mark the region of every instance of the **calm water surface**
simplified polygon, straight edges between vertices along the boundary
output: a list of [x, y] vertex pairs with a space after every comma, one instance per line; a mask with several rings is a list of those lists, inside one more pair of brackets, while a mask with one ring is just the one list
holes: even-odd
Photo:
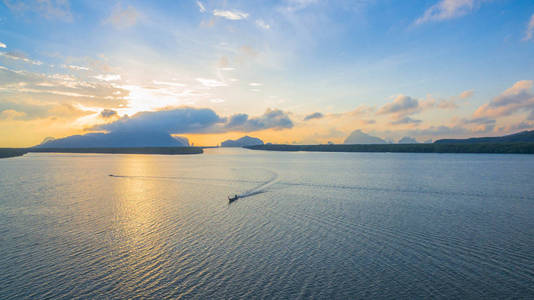
[[[187, 156], [60, 154], [32, 154], [0, 161], [0, 298], [185, 298], [399, 298], [534, 297], [534, 155], [504, 155], [339, 153], [286, 153], [252, 151], [240, 149], [208, 149], [204, 155]], [[226, 197], [231, 194], [249, 195], [229, 205]]]

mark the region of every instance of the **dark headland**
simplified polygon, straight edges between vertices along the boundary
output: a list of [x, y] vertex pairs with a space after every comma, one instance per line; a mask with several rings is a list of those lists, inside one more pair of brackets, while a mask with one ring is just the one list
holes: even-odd
[[86, 153], [117, 154], [149, 154], [172, 155], [202, 154], [204, 150], [200, 147], [126, 147], [106, 148], [102, 147], [86, 148], [40, 148], [34, 147], [32, 148], [0, 148], [0, 158], [4, 158], [20, 156], [30, 152], [62, 153]]
[[327, 152], [389, 152], [412, 153], [485, 153], [508, 154], [534, 154], [534, 131], [525, 131], [520, 133], [499, 137], [491, 137], [449, 140], [439, 140], [430, 144], [360, 144], [296, 145], [272, 144], [249, 146], [244, 147], [253, 150], [284, 151], [304, 151]]

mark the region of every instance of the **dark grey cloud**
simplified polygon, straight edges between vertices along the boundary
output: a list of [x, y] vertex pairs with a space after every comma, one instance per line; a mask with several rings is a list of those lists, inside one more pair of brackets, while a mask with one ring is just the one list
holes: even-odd
[[[107, 133], [92, 133], [59, 139], [46, 143], [46, 147], [132, 147], [155, 146], [175, 146], [188, 145], [187, 139], [180, 137], [173, 136], [173, 134], [204, 133], [218, 133], [232, 131], [239, 131], [246, 132], [267, 129], [280, 129], [293, 127], [293, 123], [285, 112], [275, 109], [269, 109], [262, 116], [250, 118], [247, 114], [237, 114], [227, 118], [221, 117], [212, 110], [205, 108], [201, 109], [197, 108], [184, 107], [152, 112], [140, 112], [130, 117], [126, 116], [110, 123], [98, 125], [88, 130], [100, 130], [107, 131]], [[104, 114], [115, 116], [111, 111]]]
[[100, 116], [103, 118], [110, 118], [116, 116], [117, 116], [117, 112], [113, 110], [109, 109], [105, 109], [100, 112]]
[[207, 132], [217, 124], [226, 122], [226, 120], [217, 115], [212, 109], [201, 109], [184, 107], [174, 109], [151, 112], [140, 112], [131, 117], [124, 117], [114, 122], [108, 124], [104, 124], [94, 127], [95, 130], [104, 130], [112, 132], [164, 132], [169, 134], [174, 133], [178, 134], [183, 133], [202, 133]]
[[320, 119], [324, 117], [324, 115], [323, 114], [319, 112], [315, 112], [315, 113], [310, 114], [306, 116], [305, 115], [304, 121], [310, 120], [313, 119]]
[[268, 109], [262, 116], [250, 118], [248, 115], [242, 114], [234, 115], [230, 117], [230, 121], [224, 126], [223, 131], [239, 131], [248, 132], [261, 130], [268, 129], [274, 129], [278, 130], [292, 128], [294, 125], [287, 113], [281, 110], [277, 109]]

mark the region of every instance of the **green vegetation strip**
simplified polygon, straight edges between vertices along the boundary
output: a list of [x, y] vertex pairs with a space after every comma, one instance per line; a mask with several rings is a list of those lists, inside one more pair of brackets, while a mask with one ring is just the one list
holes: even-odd
[[256, 150], [281, 151], [303, 151], [326, 152], [389, 152], [412, 153], [487, 153], [510, 154], [534, 154], [534, 143], [487, 143], [465, 144], [452, 143], [448, 144], [442, 143], [434, 144], [389, 144], [365, 145], [361, 144], [355, 145], [280, 145], [274, 144], [251, 146], [244, 147], [249, 149]]
[[23, 155], [29, 152], [65, 153], [96, 153], [119, 154], [151, 154], [172, 155], [195, 154], [199, 154], [203, 153], [202, 148], [198, 147], [131, 147], [127, 148], [0, 148], [0, 158], [14, 157]]

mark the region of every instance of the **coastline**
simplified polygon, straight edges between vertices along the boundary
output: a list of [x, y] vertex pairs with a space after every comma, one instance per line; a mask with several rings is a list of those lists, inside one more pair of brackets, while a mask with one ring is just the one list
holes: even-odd
[[0, 158], [4, 158], [21, 156], [27, 153], [86, 153], [117, 154], [142, 154], [165, 155], [179, 155], [202, 154], [204, 150], [200, 147], [135, 147], [113, 148], [100, 148], [94, 147], [96, 148], [0, 148]]
[[406, 153], [454, 153], [507, 154], [534, 154], [534, 142], [525, 143], [481, 143], [471, 144], [449, 143], [415, 144], [351, 144], [347, 145], [343, 144], [335, 145], [297, 145], [275, 144], [251, 146], [247, 146], [243, 148], [254, 150], [277, 151], [294, 151], [317, 152], [383, 152]]

